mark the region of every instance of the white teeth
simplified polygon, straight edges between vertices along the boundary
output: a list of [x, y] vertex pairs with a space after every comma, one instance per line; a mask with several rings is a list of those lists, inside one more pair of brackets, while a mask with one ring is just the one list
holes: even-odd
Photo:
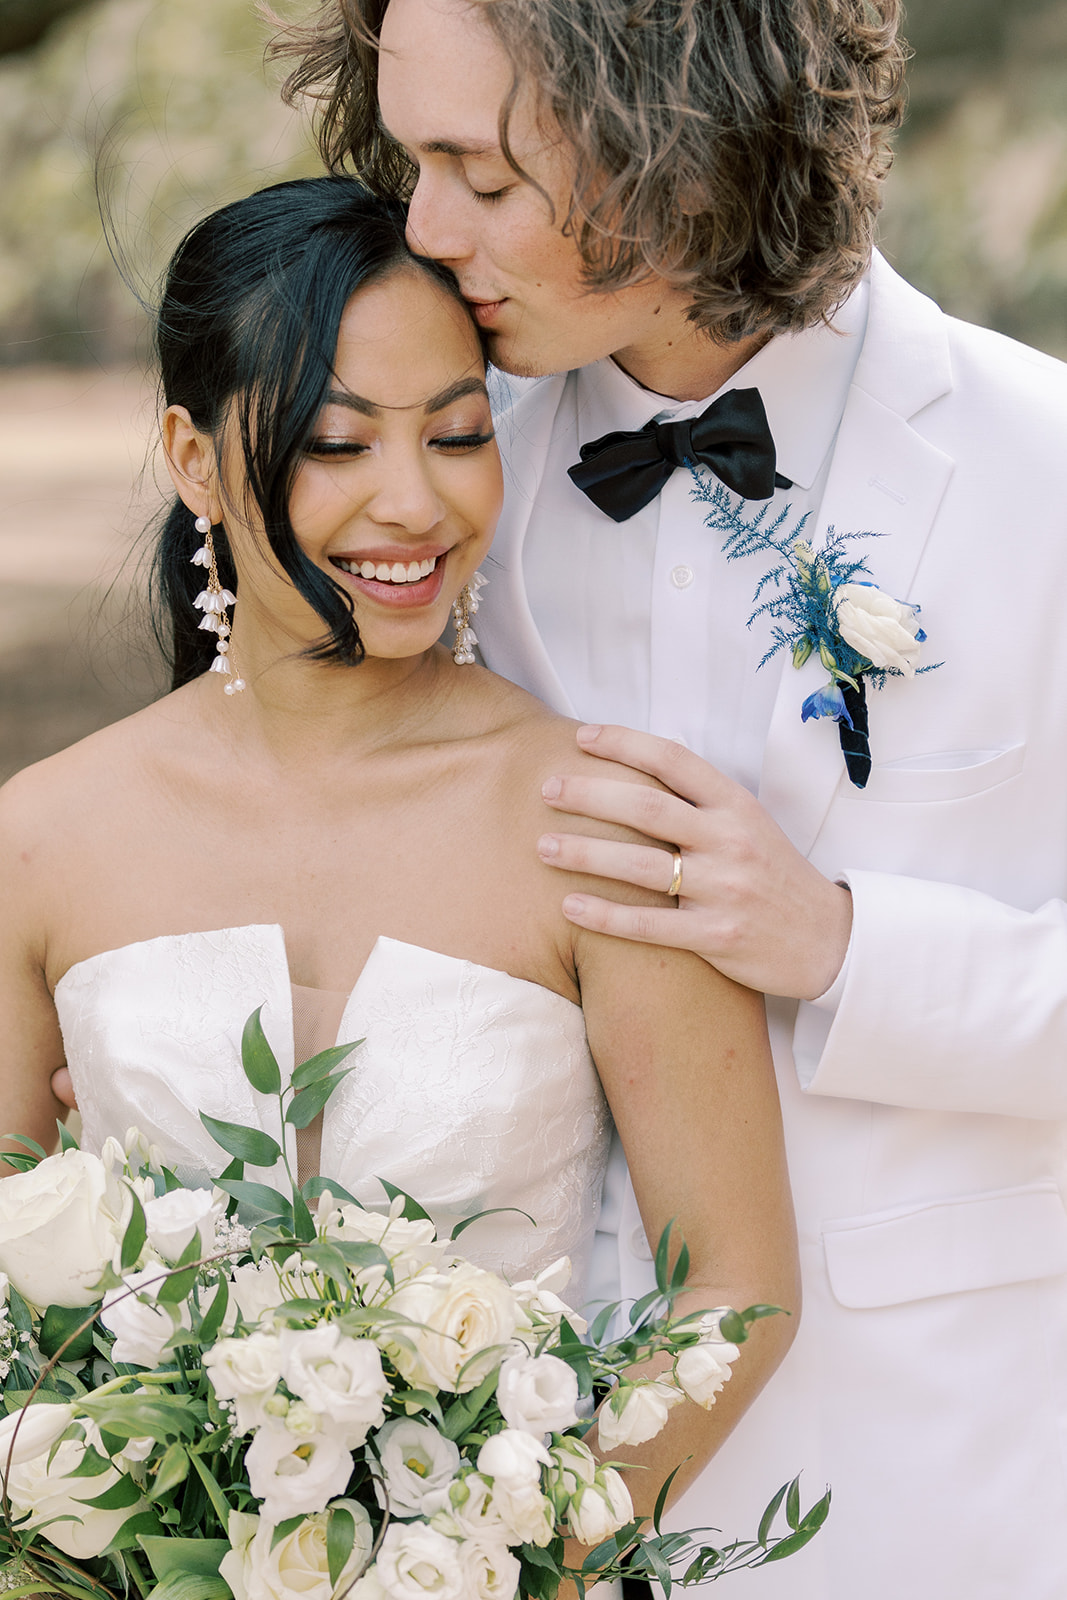
[[413, 562], [408, 565], [405, 575], [407, 582], [416, 582], [422, 576], [420, 563]]
[[390, 578], [393, 583], [403, 583], [407, 582], [407, 569], [402, 563], [394, 563], [391, 567], [389, 573]]
[[419, 573], [421, 577], [428, 576], [434, 570], [436, 563], [436, 558], [433, 560], [424, 560], [419, 565]]
[[366, 579], [372, 579], [375, 575], [375, 567], [373, 563], [369, 561], [365, 561], [360, 564], [358, 570], [360, 575]]
[[388, 564], [382, 563], [376, 566], [374, 572], [374, 576], [376, 580], [386, 582], [391, 581], [391, 568]]
[[336, 557], [336, 564], [344, 570], [367, 579], [398, 584], [416, 582], [430, 575], [435, 569], [438, 558], [426, 559], [420, 562], [413, 561], [405, 565], [399, 562], [391, 563], [375, 563], [369, 560], [358, 562]]

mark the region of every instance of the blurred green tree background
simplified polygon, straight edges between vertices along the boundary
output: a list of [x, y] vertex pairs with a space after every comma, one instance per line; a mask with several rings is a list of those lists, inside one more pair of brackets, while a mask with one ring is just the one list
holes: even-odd
[[[307, 118], [281, 107], [275, 70], [263, 68], [263, 49], [270, 30], [253, 0], [0, 0], [0, 363], [122, 363], [139, 353], [144, 320], [103, 245], [94, 175], [96, 171], [128, 277], [148, 295], [170, 248], [196, 215], [257, 185], [318, 169]], [[911, 0], [906, 31], [914, 47], [910, 108], [883, 214], [882, 243], [896, 266], [951, 310], [1067, 357], [1067, 0]], [[289, 0], [290, 14], [307, 14], [311, 0]]]

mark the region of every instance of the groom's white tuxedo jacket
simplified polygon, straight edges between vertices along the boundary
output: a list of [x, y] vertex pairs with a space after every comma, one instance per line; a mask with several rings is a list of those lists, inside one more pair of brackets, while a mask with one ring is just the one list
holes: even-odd
[[[855, 929], [840, 993], [821, 1005], [768, 1001], [800, 1235], [806, 1301], [798, 1338], [785, 1364], [676, 1514], [677, 1523], [717, 1524], [728, 1535], [750, 1535], [769, 1493], [801, 1468], [809, 1501], [831, 1481], [835, 1500], [828, 1526], [801, 1556], [733, 1582], [739, 1593], [802, 1600], [1062, 1600], [1067, 1594], [1067, 616], [1067, 367], [997, 336], [950, 320], [875, 259], [867, 331], [842, 419], [816, 529], [875, 530], [885, 536], [863, 551], [880, 588], [921, 604], [934, 671], [869, 694], [874, 771], [862, 793], [846, 781], [834, 723], [801, 723], [800, 704], [827, 676], [815, 659], [798, 671], [784, 659], [758, 794], [797, 847], [828, 875], [849, 881]], [[546, 379], [520, 396], [503, 437], [511, 452], [508, 498], [477, 630], [490, 666], [559, 705], [559, 687], [523, 596], [522, 545], [565, 378]], [[632, 1208], [619, 1227], [621, 1293], [644, 1291], [648, 1255]]]

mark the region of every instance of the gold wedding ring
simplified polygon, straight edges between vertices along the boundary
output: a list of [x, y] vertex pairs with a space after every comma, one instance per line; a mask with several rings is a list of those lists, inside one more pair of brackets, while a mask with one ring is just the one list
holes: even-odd
[[673, 871], [670, 885], [667, 891], [669, 896], [677, 896], [680, 892], [682, 881], [682, 855], [676, 851], [673, 855]]

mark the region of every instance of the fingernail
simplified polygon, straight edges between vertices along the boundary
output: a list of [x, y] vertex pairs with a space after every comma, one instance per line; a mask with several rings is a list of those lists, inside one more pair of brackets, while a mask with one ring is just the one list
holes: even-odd
[[594, 742], [600, 735], [602, 731], [602, 725], [583, 725], [578, 728], [576, 737], [580, 743], [585, 744]]
[[546, 780], [543, 784], [541, 789], [542, 797], [546, 800], [552, 800], [560, 796], [562, 788], [562, 784], [560, 778], [554, 776]]
[[586, 909], [586, 901], [584, 897], [576, 895], [568, 895], [563, 899], [562, 906], [565, 915], [575, 917], [583, 915]]
[[539, 839], [537, 847], [538, 853], [541, 859], [548, 860], [558, 857], [560, 848], [558, 837], [551, 835], [544, 835]]

